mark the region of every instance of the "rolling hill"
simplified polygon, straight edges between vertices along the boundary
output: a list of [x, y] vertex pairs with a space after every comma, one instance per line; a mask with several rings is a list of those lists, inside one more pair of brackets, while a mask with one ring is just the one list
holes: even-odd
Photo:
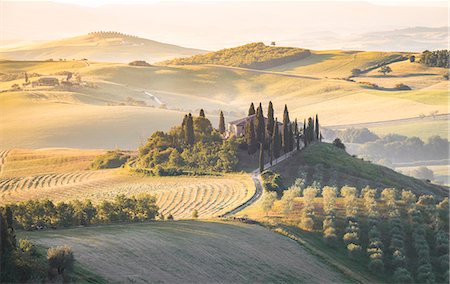
[[296, 178], [300, 178], [304, 179], [307, 186], [316, 181], [322, 186], [336, 186], [340, 188], [345, 185], [352, 186], [361, 189], [367, 186], [374, 188], [381, 189], [388, 188], [407, 189], [412, 191], [419, 195], [424, 194], [431, 194], [441, 198], [448, 196], [449, 192], [448, 188], [436, 185], [410, 177], [401, 174], [383, 166], [377, 165], [352, 156], [330, 144], [326, 143], [317, 143], [307, 147], [292, 158], [282, 162], [274, 167], [274, 171], [279, 172], [288, 185], [293, 184]]
[[[171, 126], [179, 124], [183, 115], [187, 112], [197, 113], [202, 107], [216, 127], [219, 110], [224, 110], [226, 122], [244, 116], [251, 102], [262, 102], [265, 108], [270, 99], [275, 105], [275, 116], [281, 117], [282, 105], [287, 104], [292, 118], [303, 118], [318, 113], [324, 126], [354, 125], [377, 122], [377, 127], [390, 126], [385, 131], [395, 131], [396, 126], [388, 121], [448, 113], [448, 82], [443, 77], [445, 68], [433, 68], [406, 61], [391, 63], [393, 72], [386, 76], [379, 76], [378, 68], [353, 78], [355, 82], [339, 79], [350, 75], [352, 68], [369, 69], [382, 63], [397, 59], [407, 54], [398, 53], [331, 51], [313, 51], [308, 57], [275, 67], [262, 70], [239, 67], [203, 64], [142, 67], [129, 66], [121, 63], [105, 63], [78, 61], [1, 61], [0, 92], [1, 101], [0, 111], [6, 114], [0, 124], [0, 130], [3, 134], [0, 143], [0, 148], [9, 149], [14, 147], [37, 148], [48, 147], [115, 148], [134, 149], [155, 130], [168, 130]], [[80, 75], [83, 85], [51, 87], [24, 87], [19, 90], [11, 89], [12, 85], [24, 83], [24, 72], [28, 72], [31, 82], [48, 75], [65, 81], [67, 71]], [[445, 132], [445, 121], [427, 121], [427, 136]], [[408, 128], [408, 135], [426, 135], [414, 122], [408, 124], [402, 123], [402, 128]], [[413, 90], [399, 91], [392, 87], [399, 83], [408, 84]], [[361, 81], [379, 84], [378, 90]]]
[[144, 282], [173, 283], [179, 282], [188, 283], [219, 283], [256, 282], [306, 282], [310, 283], [345, 282], [352, 281], [294, 242], [259, 226], [236, 223], [181, 221], [176, 222], [158, 222], [154, 223], [102, 226], [42, 232], [21, 232], [19, 237], [27, 238], [44, 247], [67, 244], [75, 250], [77, 262], [91, 271], [113, 282]]
[[145, 60], [149, 62], [154, 62], [184, 56], [189, 56], [206, 52], [201, 50], [173, 45], [137, 37], [116, 32], [93, 32], [86, 35], [48, 42], [5, 49], [0, 49], [0, 59], [29, 60], [46, 60], [51, 59], [55, 60], [64, 59], [68, 60], [85, 58], [92, 61], [119, 62], [127, 63], [136, 60]]
[[285, 47], [267, 46], [261, 42], [256, 43], [252, 43], [237, 47], [224, 49], [218, 51], [186, 58], [178, 58], [162, 62], [162, 64], [171, 65], [188, 65], [209, 64], [229, 66], [250, 68], [255, 69], [264, 69], [293, 61], [300, 60], [309, 56], [311, 52], [308, 50], [290, 47]]

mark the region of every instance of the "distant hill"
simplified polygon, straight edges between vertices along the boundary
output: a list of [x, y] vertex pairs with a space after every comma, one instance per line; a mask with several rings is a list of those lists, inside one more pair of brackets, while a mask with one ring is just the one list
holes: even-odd
[[237, 47], [224, 49], [218, 51], [186, 58], [179, 58], [163, 62], [164, 64], [171, 65], [184, 65], [207, 64], [211, 64], [259, 69], [264, 69], [288, 63], [308, 57], [312, 53], [308, 50], [291, 47], [285, 47], [267, 46], [261, 42], [256, 43], [252, 43]]
[[94, 32], [86, 35], [54, 41], [11, 48], [0, 49], [0, 59], [19, 60], [44, 60], [51, 59], [55, 60], [64, 59], [77, 59], [86, 58], [92, 61], [123, 62], [128, 62], [136, 60], [144, 60], [148, 62], [154, 62], [178, 57], [189, 56], [205, 52], [206, 51], [168, 44], [121, 33], [115, 32]]
[[276, 166], [274, 170], [282, 175], [286, 186], [290, 185], [298, 178], [304, 179], [306, 185], [310, 185], [314, 182], [318, 182], [322, 186], [336, 186], [339, 188], [345, 185], [353, 186], [361, 189], [368, 185], [373, 188], [381, 189], [388, 188], [405, 189], [410, 190], [417, 194], [431, 194], [441, 198], [448, 195], [448, 188], [436, 185], [407, 176], [401, 174], [386, 167], [371, 163], [352, 156], [340, 149], [328, 143], [318, 143], [307, 147], [292, 158], [282, 162]]
[[342, 42], [341, 47], [343, 49], [376, 50], [379, 51], [410, 51], [420, 52], [426, 50], [444, 49], [448, 48], [449, 27], [438, 27], [434, 28], [430, 27], [413, 27], [409, 28], [385, 31], [381, 31], [366, 33], [355, 37]]

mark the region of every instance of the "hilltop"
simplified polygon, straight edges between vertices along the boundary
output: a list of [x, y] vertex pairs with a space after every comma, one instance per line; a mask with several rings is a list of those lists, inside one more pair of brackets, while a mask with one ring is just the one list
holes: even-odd
[[307, 147], [292, 158], [282, 162], [274, 167], [274, 171], [279, 172], [285, 181], [286, 185], [293, 184], [296, 179], [300, 178], [304, 180], [306, 185], [310, 185], [314, 182], [318, 182], [322, 186], [336, 186], [340, 188], [345, 185], [357, 187], [359, 189], [369, 186], [373, 188], [382, 189], [386, 188], [409, 189], [418, 195], [425, 194], [431, 194], [441, 198], [448, 195], [448, 188], [432, 184], [427, 182], [403, 175], [395, 171], [383, 166], [377, 165], [350, 155], [344, 151], [328, 143], [317, 143]]
[[36, 44], [4, 49], [0, 49], [0, 58], [4, 59], [25, 60], [46, 60], [51, 59], [55, 60], [64, 59], [68, 60], [86, 58], [92, 61], [121, 62], [129, 62], [135, 60], [145, 60], [149, 62], [159, 61], [182, 56], [189, 56], [205, 52], [205, 51], [196, 49], [183, 47], [138, 37], [117, 32], [93, 32], [88, 34], [75, 37]]
[[186, 58], [179, 58], [163, 62], [164, 64], [171, 65], [186, 65], [209, 64], [258, 69], [264, 69], [284, 64], [293, 61], [302, 59], [308, 57], [311, 51], [299, 48], [289, 47], [266, 46], [263, 42], [258, 42], [232, 48], [223, 49], [218, 51]]

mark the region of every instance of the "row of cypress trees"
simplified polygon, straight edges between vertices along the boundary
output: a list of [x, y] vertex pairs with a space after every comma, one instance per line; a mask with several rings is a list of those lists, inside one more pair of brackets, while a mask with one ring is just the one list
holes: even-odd
[[[278, 119], [274, 117], [274, 111], [272, 102], [269, 102], [267, 114], [267, 122], [265, 121], [261, 102], [256, 110], [252, 102], [249, 108], [248, 117], [255, 115], [255, 119], [248, 119], [245, 128], [245, 139], [247, 144], [248, 154], [254, 154], [260, 147], [260, 167], [262, 168], [263, 162], [262, 160], [264, 156], [263, 151], [264, 148], [268, 149], [271, 160], [280, 156], [282, 151], [286, 153], [293, 151], [295, 147], [300, 150], [300, 131], [297, 119], [291, 122], [287, 105], [285, 105], [283, 115], [283, 124], [280, 132], [278, 125]], [[315, 141], [321, 140], [318, 115], [314, 118], [308, 118], [308, 123], [304, 120], [303, 131], [303, 142], [305, 146]]]

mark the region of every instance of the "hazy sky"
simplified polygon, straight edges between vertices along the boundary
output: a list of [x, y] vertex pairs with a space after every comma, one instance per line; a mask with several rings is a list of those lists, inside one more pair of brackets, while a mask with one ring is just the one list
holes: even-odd
[[[54, 2], [75, 4], [85, 6], [97, 7], [102, 5], [109, 4], [145, 4], [161, 2], [243, 2], [240, 0], [228, 0], [224, 1], [216, 0], [125, 0], [59, 0], [53, 0], [47, 2]], [[402, 0], [369, 0], [368, 2], [381, 5], [385, 5], [396, 6], [400, 5], [405, 6], [427, 6], [448, 7], [448, 1], [428, 1], [424, 0], [420, 1]], [[269, 2], [274, 0], [247, 0], [247, 2]], [[311, 0], [284, 0], [291, 2], [311, 2]], [[23, 2], [23, 0], [4, 0], [2, 1], [17, 2]], [[27, 2], [43, 2], [40, 0], [24, 0]], [[343, 2], [345, 1], [339, 0], [327, 0], [330, 2]], [[348, 0], [344, 2], [362, 2], [359, 0]]]
[[331, 41], [371, 32], [417, 27], [441, 27], [448, 26], [448, 1], [408, 1], [402, 0], [344, 1], [329, 1], [325, 2], [311, 1], [202, 1], [186, 0], [182, 1], [106, 0], [80, 0], [30, 1], [0, 0], [0, 39], [4, 45], [19, 41], [35, 41], [64, 38], [101, 30], [117, 31], [160, 41], [192, 47], [207, 49], [216, 49], [256, 41], [275, 41], [285, 44], [312, 47], [318, 40], [323, 41], [327, 39]]

